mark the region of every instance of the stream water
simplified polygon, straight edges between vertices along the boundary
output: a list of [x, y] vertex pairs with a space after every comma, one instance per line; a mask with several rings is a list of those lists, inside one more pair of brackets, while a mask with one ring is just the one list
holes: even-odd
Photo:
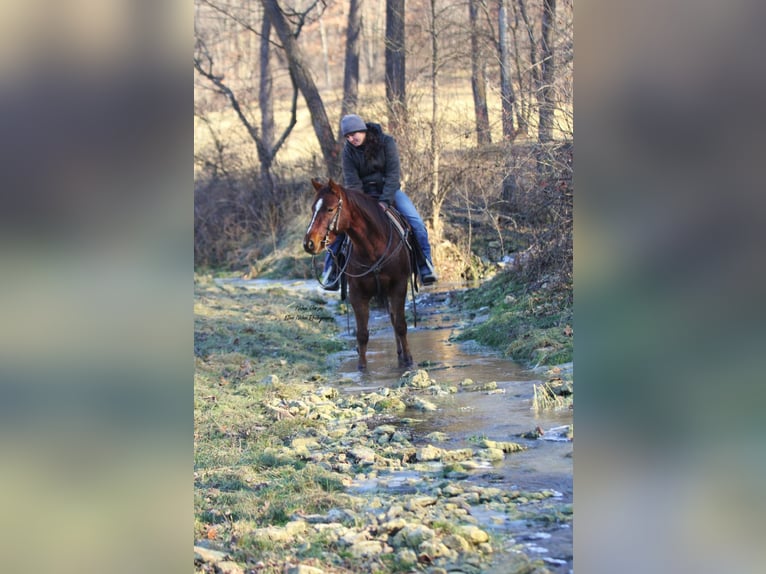
[[[444, 432], [449, 439], [436, 445], [450, 450], [475, 446], [478, 438], [517, 442], [529, 449], [508, 455], [502, 462], [493, 464], [465, 479], [469, 483], [506, 489], [532, 491], [553, 490], [556, 502], [571, 503], [573, 491], [573, 442], [561, 437], [560, 429], [573, 423], [572, 410], [537, 413], [532, 409], [534, 383], [541, 383], [541, 374], [527, 370], [492, 351], [474, 344], [452, 341], [463, 325], [461, 317], [449, 310], [453, 307], [451, 292], [461, 286], [445, 284], [418, 295], [416, 299], [418, 326], [408, 328], [408, 338], [415, 363], [428, 370], [430, 376], [441, 385], [457, 385], [467, 377], [478, 383], [497, 382], [497, 392], [470, 392], [428, 397], [439, 408], [435, 411], [410, 414], [415, 420], [411, 425], [416, 444], [429, 442], [423, 437], [434, 431]], [[337, 374], [354, 382], [339, 388], [346, 392], [370, 391], [380, 387], [393, 387], [406, 369], [398, 367], [393, 331], [387, 313], [382, 309], [372, 309], [369, 323], [368, 368], [364, 374], [356, 370], [356, 352], [351, 350], [338, 356]], [[551, 524], [543, 528], [527, 520], [511, 521], [499, 513], [474, 507], [472, 514], [484, 528], [509, 534], [530, 557], [544, 559], [551, 572], [566, 573], [572, 571], [572, 530], [570, 525]], [[381, 484], [388, 488], [396, 488], [412, 481], [412, 477], [385, 477]], [[518, 436], [539, 427], [545, 432], [542, 439], [525, 439]], [[338, 314], [338, 319], [353, 350], [354, 335], [346, 331], [346, 316]], [[504, 572], [502, 564], [496, 563], [494, 573]], [[381, 487], [375, 484], [366, 484], [366, 488]]]
[[[479, 439], [519, 442], [529, 450], [506, 455], [503, 461], [487, 465], [459, 482], [512, 490], [533, 491], [549, 490], [554, 492], [553, 504], [572, 504], [573, 484], [573, 443], [561, 437], [559, 429], [573, 423], [572, 411], [535, 413], [532, 407], [534, 384], [545, 378], [542, 374], [527, 370], [489, 350], [475, 344], [457, 342], [452, 339], [464, 325], [464, 318], [453, 311], [452, 293], [462, 285], [439, 284], [416, 297], [417, 327], [409, 326], [408, 338], [415, 363], [441, 385], [457, 385], [467, 377], [478, 383], [497, 382], [497, 390], [490, 392], [467, 392], [427, 397], [439, 408], [429, 412], [407, 412], [415, 445], [427, 444], [426, 435], [434, 431], [446, 433], [447, 440], [435, 445], [447, 449], [474, 447]], [[387, 313], [383, 309], [372, 307], [369, 325], [368, 368], [365, 373], [358, 373], [354, 336], [347, 328], [347, 320], [353, 332], [354, 320], [336, 309], [336, 316], [349, 350], [330, 358], [338, 376], [349, 383], [337, 386], [343, 392], [366, 392], [382, 387], [393, 387], [406, 369], [398, 367], [393, 332]], [[529, 557], [543, 559], [550, 571], [560, 574], [572, 572], [572, 548], [573, 536], [571, 524], [530, 520], [513, 520], [504, 514], [477, 505], [471, 512], [482, 527], [505, 535], [510, 541], [507, 548], [501, 549], [488, 574], [505, 573], [501, 553], [520, 546]], [[408, 489], [419, 480], [417, 473], [409, 472], [383, 476], [355, 485], [360, 489]], [[321, 291], [315, 281], [280, 282], [286, 288], [320, 290], [332, 305], [339, 305], [339, 294]], [[517, 436], [540, 427], [544, 432], [542, 439], [527, 439]], [[275, 283], [247, 281], [241, 284], [250, 288], [266, 287]]]

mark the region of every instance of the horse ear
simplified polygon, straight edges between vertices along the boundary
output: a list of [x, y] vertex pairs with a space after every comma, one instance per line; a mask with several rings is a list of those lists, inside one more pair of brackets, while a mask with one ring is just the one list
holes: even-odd
[[329, 187], [337, 194], [339, 193], [340, 189], [340, 185], [337, 183], [331, 178], [330, 177], [328, 184]]
[[318, 179], [314, 178], [312, 178], [311, 182], [313, 186], [316, 190], [320, 190], [323, 186], [323, 185]]

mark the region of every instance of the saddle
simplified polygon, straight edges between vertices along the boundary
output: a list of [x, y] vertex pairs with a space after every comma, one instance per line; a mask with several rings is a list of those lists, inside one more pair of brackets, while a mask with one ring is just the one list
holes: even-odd
[[[389, 206], [385, 212], [395, 232], [401, 239], [409, 254], [412, 277], [412, 281], [415, 291], [419, 291], [418, 282], [417, 280], [420, 267], [427, 261], [420, 245], [412, 232], [411, 227], [405, 218], [393, 206]], [[350, 239], [347, 235], [338, 250], [336, 264], [342, 268], [349, 255], [351, 247]], [[341, 274], [340, 280], [341, 292], [341, 300], [345, 300], [347, 292], [347, 279], [345, 274]]]
[[[385, 212], [396, 231], [404, 242], [409, 254], [412, 274], [412, 283], [415, 287], [416, 292], [418, 290], [417, 281], [418, 271], [422, 265], [426, 264], [426, 258], [419, 243], [412, 232], [411, 227], [406, 220], [396, 208], [390, 206]], [[411, 242], [410, 237], [413, 239]]]

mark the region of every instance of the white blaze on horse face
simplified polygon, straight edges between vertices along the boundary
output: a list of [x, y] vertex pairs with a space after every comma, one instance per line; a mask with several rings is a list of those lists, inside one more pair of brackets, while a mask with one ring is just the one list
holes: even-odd
[[323, 202], [323, 198], [320, 198], [317, 202], [314, 209], [314, 213], [310, 222], [307, 228], [305, 236], [306, 234], [307, 236], [310, 230], [311, 230], [313, 226], [317, 216], [322, 206]]

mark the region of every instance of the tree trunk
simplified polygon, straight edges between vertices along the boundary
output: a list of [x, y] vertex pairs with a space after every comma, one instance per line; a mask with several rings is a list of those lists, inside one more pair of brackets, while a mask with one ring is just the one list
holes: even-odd
[[350, 0], [346, 40], [346, 50], [343, 91], [343, 98], [341, 106], [341, 117], [349, 113], [355, 112], [358, 102], [359, 70], [360, 66], [361, 26], [361, 10], [363, 0]]
[[[525, 0], [517, 0], [519, 11], [526, 27], [529, 43], [530, 70], [532, 79], [531, 84], [531, 88], [529, 91], [530, 96], [534, 95], [536, 100], [536, 94], [540, 86], [539, 71], [537, 61], [537, 54], [536, 41], [533, 27], [527, 15]], [[523, 112], [523, 116], [525, 125], [524, 127], [528, 126], [532, 108], [531, 101]]]
[[325, 28], [324, 21], [320, 16], [319, 21], [319, 27], [324, 63], [325, 80], [326, 88], [328, 89], [332, 88], [332, 82], [330, 65], [326, 30]]
[[491, 144], [491, 134], [486, 93], [486, 84], [485, 61], [481, 54], [478, 23], [478, 4], [480, 0], [469, 0], [469, 9], [471, 44], [471, 63], [472, 67], [471, 78], [476, 124], [477, 142], [479, 146]]
[[432, 97], [432, 109], [430, 147], [432, 164], [431, 207], [432, 214], [431, 219], [434, 238], [437, 242], [441, 239], [442, 229], [440, 215], [442, 199], [440, 195], [440, 152], [438, 138], [438, 75], [439, 63], [438, 40], [436, 16], [436, 0], [430, 0], [431, 18], [431, 45], [432, 49], [431, 66], [432, 81], [431, 85]]
[[259, 155], [262, 183], [269, 194], [273, 193], [274, 184], [271, 172], [271, 165], [274, 159], [273, 150], [275, 135], [275, 126], [273, 104], [273, 85], [270, 64], [270, 42], [271, 24], [269, 18], [264, 15], [261, 27], [259, 58], [260, 81], [259, 86], [259, 106], [261, 113], [261, 137], [263, 144], [264, 153]]
[[508, 35], [508, 26], [506, 4], [506, 0], [498, 0], [498, 6], [499, 10], [498, 19], [498, 32], [500, 65], [501, 87], [502, 119], [503, 139], [509, 142], [513, 140], [514, 134], [513, 107], [514, 109], [515, 96], [511, 81], [510, 53]]
[[555, 67], [554, 60], [553, 37], [554, 33], [556, 0], [543, 0], [542, 25], [541, 60], [541, 80], [539, 114], [538, 140], [542, 143], [552, 141], [554, 102], [554, 93], [552, 85]]
[[389, 110], [389, 131], [397, 135], [406, 124], [405, 56], [405, 0], [386, 0], [385, 74], [386, 97]]
[[276, 0], [261, 0], [266, 14], [271, 21], [280, 39], [288, 61], [288, 66], [292, 80], [303, 95], [311, 116], [313, 127], [322, 151], [323, 157], [329, 176], [337, 179], [341, 177], [340, 146], [333, 136], [333, 131], [326, 113], [324, 105], [311, 73], [311, 69], [295, 39], [289, 25]]
[[502, 124], [503, 140], [508, 149], [505, 155], [505, 166], [502, 187], [502, 197], [512, 211], [516, 209], [517, 184], [511, 150], [512, 143], [515, 136], [513, 119], [515, 96], [511, 82], [510, 53], [508, 35], [508, 26], [506, 6], [506, 0], [498, 0], [499, 13], [498, 18], [499, 22], [498, 33], [501, 82]]

